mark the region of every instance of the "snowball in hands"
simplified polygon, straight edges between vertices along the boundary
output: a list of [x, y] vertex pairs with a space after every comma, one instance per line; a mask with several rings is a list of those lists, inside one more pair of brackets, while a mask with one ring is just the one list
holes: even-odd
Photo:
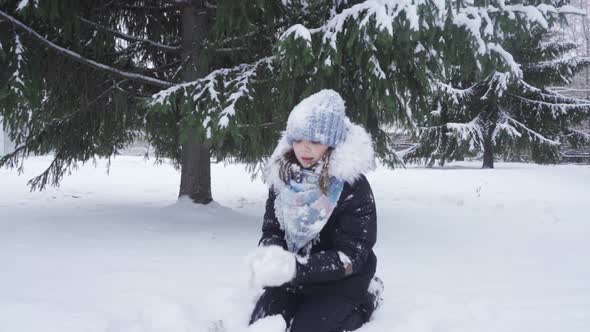
[[290, 281], [294, 278], [296, 271], [296, 260], [293, 254], [276, 245], [272, 245], [265, 247], [258, 247], [249, 258], [250, 276], [250, 284], [254, 287], [278, 287]]

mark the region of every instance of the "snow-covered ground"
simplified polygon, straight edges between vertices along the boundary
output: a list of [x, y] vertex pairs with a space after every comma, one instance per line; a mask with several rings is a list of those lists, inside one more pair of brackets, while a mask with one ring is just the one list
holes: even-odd
[[[155, 166], [139, 157], [117, 157], [107, 177], [104, 161], [83, 167], [63, 181], [61, 188], [30, 193], [25, 182], [49, 164], [49, 157], [27, 159], [25, 175], [18, 177], [15, 171], [0, 169], [0, 332], [172, 332], [205, 331], [215, 322], [222, 319], [228, 332], [243, 331], [257, 291], [248, 288], [242, 258], [257, 245], [267, 189], [259, 179], [252, 182], [242, 166], [213, 165], [213, 191], [217, 203], [202, 208], [176, 199], [180, 175], [170, 165]], [[361, 332], [526, 332], [587, 332], [590, 325], [590, 166], [541, 166], [499, 163], [496, 170], [481, 170], [478, 163], [458, 163], [443, 169], [412, 168], [392, 171], [382, 168], [369, 175], [378, 206], [378, 273], [385, 282], [384, 304]]]

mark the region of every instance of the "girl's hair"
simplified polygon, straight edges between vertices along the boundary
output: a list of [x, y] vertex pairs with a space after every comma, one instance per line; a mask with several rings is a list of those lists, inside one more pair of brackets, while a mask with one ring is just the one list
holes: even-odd
[[[297, 177], [295, 169], [301, 168], [297, 159], [293, 149], [292, 149], [285, 153], [283, 157], [280, 161], [279, 170], [279, 177], [285, 184], [289, 185], [290, 180]], [[330, 164], [330, 159], [333, 148], [330, 147], [326, 152], [320, 161], [323, 161], [323, 167], [319, 179], [319, 186], [322, 193], [327, 194], [329, 187], [329, 183], [330, 177], [328, 171]]]

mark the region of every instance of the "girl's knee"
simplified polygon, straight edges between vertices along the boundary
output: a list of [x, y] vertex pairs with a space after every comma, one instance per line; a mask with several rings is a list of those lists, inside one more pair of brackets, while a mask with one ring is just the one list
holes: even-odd
[[296, 296], [285, 289], [276, 287], [278, 288], [267, 288], [260, 298], [259, 298], [251, 315], [250, 322], [249, 324], [251, 325], [258, 320], [267, 317], [267, 316], [282, 315], [286, 321], [289, 321], [293, 316], [297, 301]]
[[365, 321], [363, 314], [352, 304], [335, 298], [333, 299], [315, 299], [304, 304], [297, 310], [291, 326], [291, 332], [330, 332], [353, 331], [357, 329], [363, 325]]

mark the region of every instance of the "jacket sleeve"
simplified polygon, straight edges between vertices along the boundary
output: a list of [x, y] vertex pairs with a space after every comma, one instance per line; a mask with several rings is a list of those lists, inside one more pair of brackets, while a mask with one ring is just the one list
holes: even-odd
[[275, 211], [274, 202], [275, 204], [276, 195], [272, 187], [269, 191], [269, 195], [266, 204], [265, 212], [263, 220], [262, 231], [262, 236], [259, 242], [259, 246], [265, 246], [276, 245], [281, 247], [286, 250], [287, 248], [285, 237], [285, 233], [280, 224], [276, 216]]
[[341, 212], [336, 216], [337, 222], [333, 237], [333, 248], [315, 253], [310, 256], [305, 264], [298, 262], [295, 283], [299, 284], [318, 283], [341, 279], [362, 271], [376, 241], [377, 230], [376, 221], [376, 210], [372, 191], [366, 178], [363, 176], [355, 182], [351, 191], [347, 193], [343, 192], [339, 202], [342, 206]]

